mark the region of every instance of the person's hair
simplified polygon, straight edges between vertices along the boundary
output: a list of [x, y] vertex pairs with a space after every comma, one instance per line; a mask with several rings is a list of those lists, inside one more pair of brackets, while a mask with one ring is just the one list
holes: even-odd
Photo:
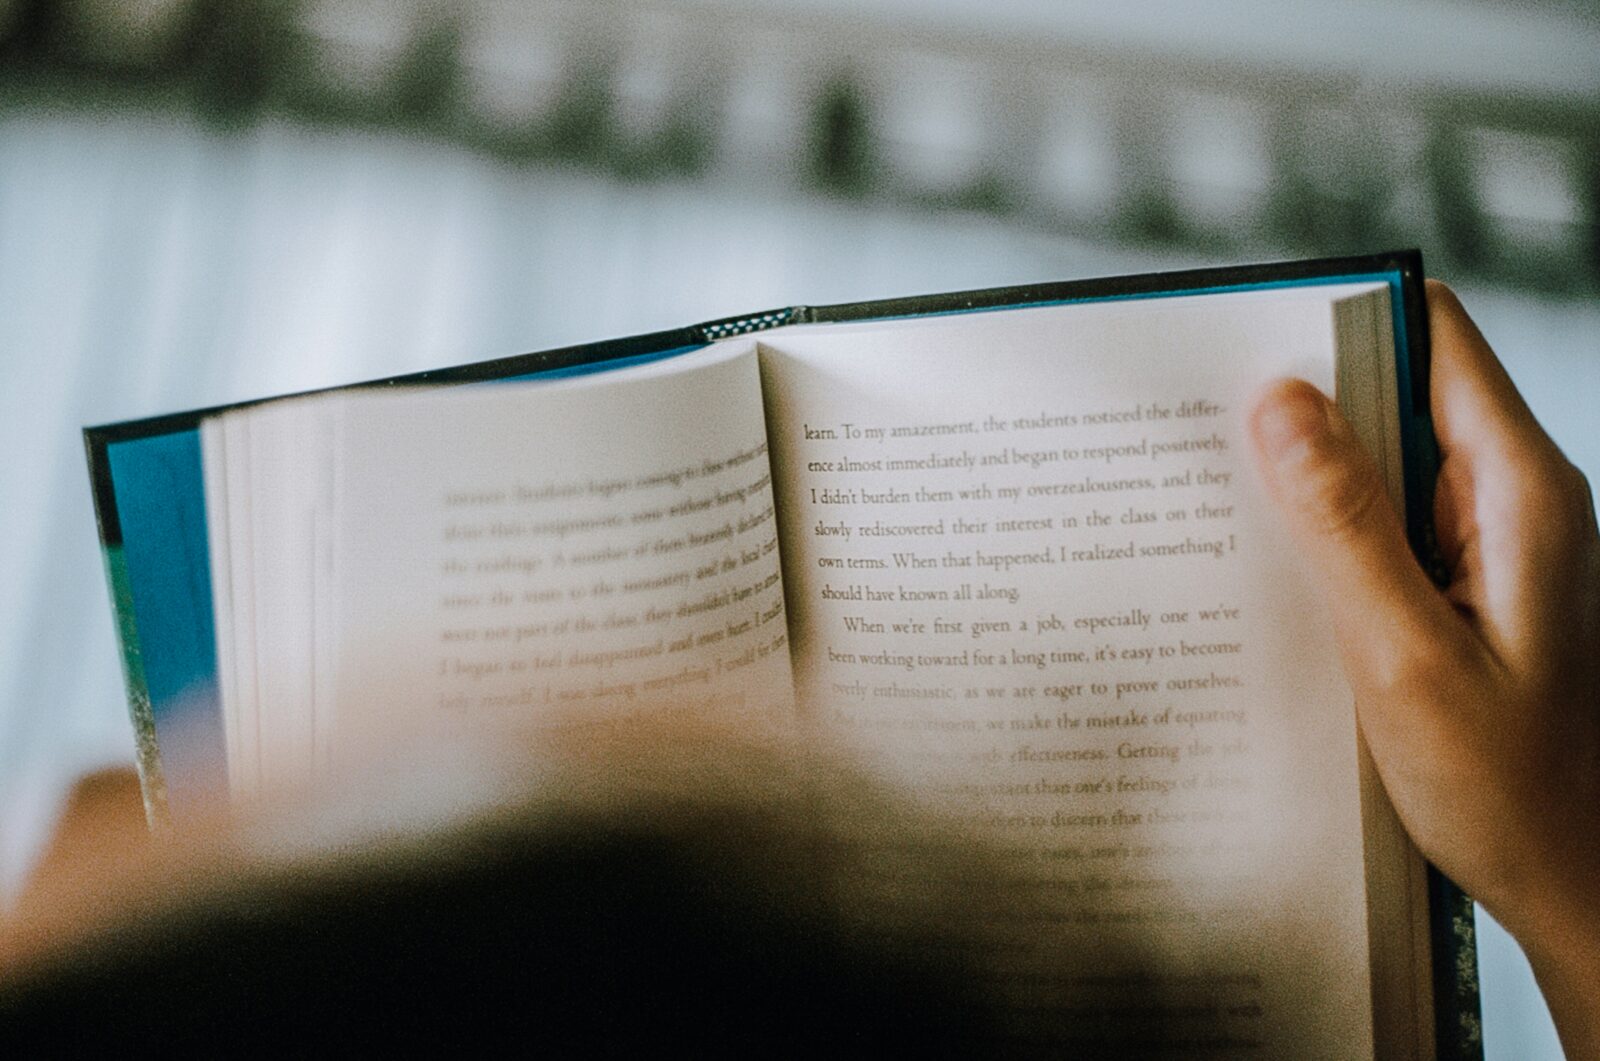
[[71, 946], [48, 953], [0, 987], [0, 1048], [48, 1042], [56, 1052], [391, 1047], [437, 1050], [496, 1038], [524, 1049], [588, 1055], [681, 1048], [696, 1052], [865, 1053], [972, 1056], [994, 1041], [995, 1017], [979, 948], [963, 941], [975, 918], [979, 856], [845, 768], [766, 744], [723, 740], [607, 740], [568, 739], [556, 755], [537, 757], [520, 798], [447, 824], [354, 843], [333, 839], [286, 857], [259, 843], [201, 871], [182, 894], [150, 897]]

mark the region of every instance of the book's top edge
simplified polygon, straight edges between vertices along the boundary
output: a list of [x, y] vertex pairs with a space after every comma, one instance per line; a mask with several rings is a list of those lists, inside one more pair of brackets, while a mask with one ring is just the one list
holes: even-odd
[[690, 327], [618, 338], [426, 370], [394, 376], [277, 395], [137, 419], [87, 426], [83, 430], [91, 449], [97, 445], [191, 429], [205, 418], [274, 401], [347, 390], [495, 380], [523, 374], [551, 371], [584, 364], [704, 344], [696, 328]]
[[355, 383], [88, 427], [83, 430], [90, 445], [190, 429], [206, 417], [284, 398], [347, 389], [488, 380], [682, 346], [691, 346], [735, 335], [748, 334], [790, 324], [855, 320], [1112, 296], [1173, 292], [1273, 281], [1291, 281], [1358, 272], [1397, 271], [1421, 275], [1421, 254], [1414, 249], [1361, 256], [1291, 261], [1124, 275], [817, 306], [793, 306], [716, 320], [684, 328], [522, 354]]
[[1398, 271], [1407, 281], [1409, 299], [1420, 299], [1421, 252], [1413, 249], [1347, 257], [1300, 260], [1124, 275], [817, 306], [794, 306], [726, 318], [681, 328], [482, 361], [349, 384], [88, 427], [83, 429], [103, 545], [114, 544], [120, 537], [105, 450], [111, 444], [195, 429], [206, 418], [276, 400], [340, 390], [486, 381], [544, 372], [638, 355], [701, 346], [717, 340], [801, 323], [836, 323], [1106, 298], [1179, 293], [1266, 283], [1286, 283], [1347, 275]]
[[205, 418], [278, 400], [348, 390], [496, 380], [521, 375], [556, 371], [582, 365], [702, 345], [706, 342], [690, 327], [459, 365], [339, 386], [309, 390], [143, 418], [85, 427], [83, 433], [93, 502], [102, 548], [111, 548], [122, 542], [121, 523], [113, 485], [108, 450], [111, 445], [195, 430]]
[[1123, 275], [1038, 284], [808, 307], [804, 312], [806, 322], [843, 322], [911, 315], [1119, 297], [1199, 291], [1272, 282], [1281, 283], [1369, 273], [1396, 272], [1413, 281], [1422, 275], [1421, 251], [1410, 249], [1356, 256], [1299, 260]]

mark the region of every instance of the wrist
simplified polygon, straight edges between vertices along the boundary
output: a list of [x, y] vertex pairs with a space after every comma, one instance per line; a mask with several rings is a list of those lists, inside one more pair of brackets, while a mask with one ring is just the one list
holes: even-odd
[[1568, 1059], [1600, 1061], [1600, 906], [1591, 881], [1600, 879], [1587, 874], [1579, 859], [1529, 858], [1522, 860], [1523, 873], [1513, 896], [1500, 896], [1498, 902], [1484, 903], [1485, 907], [1519, 944], [1547, 1003]]
[[1600, 939], [1574, 932], [1560, 939], [1523, 942], [1523, 948], [1557, 1030], [1566, 1057], [1571, 1061], [1600, 1061]]

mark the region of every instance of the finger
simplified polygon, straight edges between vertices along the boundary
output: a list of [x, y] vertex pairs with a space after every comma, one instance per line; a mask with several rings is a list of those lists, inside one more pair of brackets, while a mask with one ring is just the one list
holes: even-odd
[[1308, 382], [1280, 379], [1258, 397], [1250, 418], [1251, 436], [1267, 490], [1282, 515], [1293, 540], [1325, 594], [1352, 680], [1381, 689], [1395, 687], [1414, 664], [1415, 653], [1461, 622], [1434, 588], [1410, 552], [1400, 521], [1389, 502], [1378, 468], [1338, 409]]
[[1427, 293], [1432, 353], [1430, 372], [1431, 406], [1435, 432], [1444, 458], [1462, 454], [1478, 460], [1539, 465], [1542, 470], [1556, 469], [1565, 476], [1573, 469], [1535, 417], [1505, 369], [1452, 290], [1440, 281], [1428, 280]]
[[1498, 359], [1450, 289], [1431, 280], [1427, 289], [1432, 343], [1431, 402], [1435, 429], [1443, 456], [1436, 518], [1442, 550], [1453, 568], [1451, 595], [1471, 608], [1480, 621], [1480, 633], [1501, 659], [1512, 663], [1537, 661], [1541, 647], [1560, 639], [1570, 616], [1570, 581], [1558, 573], [1574, 574], [1575, 550], [1593, 535], [1593, 505], [1586, 483], [1536, 420]]
[[1443, 454], [1464, 451], [1484, 453], [1535, 449], [1542, 453], [1554, 448], [1493, 351], [1452, 290], [1440, 281], [1427, 281], [1427, 298], [1432, 356], [1430, 371], [1431, 402], [1435, 430]]
[[1475, 487], [1507, 486], [1542, 492], [1548, 496], [1504, 498], [1492, 496], [1486, 500], [1513, 508], [1530, 501], [1569, 502], [1578, 515], [1587, 516], [1593, 507], [1583, 479], [1536, 419], [1502, 365], [1452, 291], [1445, 284], [1430, 280], [1427, 287], [1432, 350], [1430, 375], [1431, 411], [1443, 459], [1460, 467], [1456, 474], [1471, 472]]
[[62, 894], [112, 879], [146, 847], [149, 835], [138, 777], [132, 769], [111, 767], [81, 777], [68, 796], [54, 832], [16, 906], [19, 912], [60, 901]]

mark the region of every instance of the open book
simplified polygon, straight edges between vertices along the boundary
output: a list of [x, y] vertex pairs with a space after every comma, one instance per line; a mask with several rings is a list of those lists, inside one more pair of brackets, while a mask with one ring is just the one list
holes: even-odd
[[[1031, 1002], [1125, 1028], [1131, 1046], [1204, 1046], [1207, 1056], [1426, 1057], [1471, 1054], [1475, 1003], [1461, 898], [1410, 847], [1365, 757], [1326, 622], [1250, 475], [1240, 421], [1246, 400], [1273, 376], [1303, 376], [1336, 395], [1377, 457], [1422, 549], [1432, 465], [1418, 256], [1392, 255], [767, 313], [669, 333], [364, 387], [90, 430], [89, 447], [148, 794], [158, 814], [223, 787], [237, 793], [317, 775], [408, 714], [470, 727], [484, 716], [579, 712], [611, 725], [648, 711], [784, 713], [843, 736], [885, 774], [968, 818], [1052, 902], [1048, 939], [1092, 955], [1108, 940], [1135, 941], [1145, 960], [1137, 976], [1110, 965]], [[1140, 1039], [1138, 1016], [1159, 1000], [1170, 1042]]]

